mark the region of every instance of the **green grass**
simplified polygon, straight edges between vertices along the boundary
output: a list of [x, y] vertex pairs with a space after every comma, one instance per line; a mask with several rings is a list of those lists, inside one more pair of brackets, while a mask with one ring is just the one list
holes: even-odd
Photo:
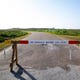
[[64, 29], [57, 29], [56, 31], [55, 29], [55, 34], [61, 35], [65, 35], [74, 36], [80, 36], [80, 30], [76, 30], [68, 29], [70, 30]]
[[76, 29], [33, 29], [32, 31], [45, 32], [52, 34], [58, 35], [64, 38], [72, 40], [80, 40], [80, 30]]
[[18, 37], [23, 36], [29, 33], [19, 30], [3, 30], [5, 31], [0, 31], [0, 42], [4, 42], [6, 39], [10, 39]]
[[10, 43], [6, 43], [7, 40], [19, 40], [24, 38], [30, 34], [29, 32], [22, 30], [6, 30], [8, 31], [2, 30], [4, 31], [0, 31], [0, 50], [4, 49], [3, 48], [8, 46], [12, 44]]

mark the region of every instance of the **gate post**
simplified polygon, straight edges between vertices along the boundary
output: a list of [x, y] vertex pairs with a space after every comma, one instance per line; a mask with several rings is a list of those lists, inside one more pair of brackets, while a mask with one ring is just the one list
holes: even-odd
[[12, 57], [10, 65], [10, 71], [13, 71], [13, 65], [16, 61], [16, 66], [18, 64], [18, 60], [17, 49], [17, 43], [15, 42], [11, 42], [13, 43], [12, 46]]

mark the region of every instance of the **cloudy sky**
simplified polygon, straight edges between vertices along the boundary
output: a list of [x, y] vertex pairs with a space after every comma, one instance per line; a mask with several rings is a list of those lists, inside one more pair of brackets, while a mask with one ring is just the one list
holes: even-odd
[[59, 28], [73, 28], [80, 29], [80, 0], [0, 0], [0, 29], [15, 28], [54, 28], [52, 27]]

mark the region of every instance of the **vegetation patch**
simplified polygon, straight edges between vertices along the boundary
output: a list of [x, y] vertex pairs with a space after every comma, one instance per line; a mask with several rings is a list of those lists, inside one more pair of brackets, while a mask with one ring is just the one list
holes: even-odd
[[60, 29], [48, 28], [41, 28], [37, 29], [39, 28], [35, 28], [33, 29], [29, 29], [32, 31], [45, 32], [53, 34], [58, 35], [67, 39], [76, 40], [80, 40], [80, 29]]
[[12, 30], [14, 31], [10, 30], [7, 31], [3, 30], [5, 31], [0, 31], [0, 42], [4, 42], [6, 39], [10, 39], [18, 37], [23, 36], [29, 33], [27, 32], [26, 32], [19, 30]]
[[65, 35], [76, 36], [80, 36], [80, 30], [73, 30], [69, 29], [71, 30], [65, 29], [57, 29], [57, 31], [56, 29], [54, 33], [60, 35]]
[[6, 44], [5, 41], [8, 40], [19, 40], [23, 38], [27, 35], [28, 35], [28, 32], [23, 30], [0, 30], [0, 50], [4, 48], [5, 47], [9, 46], [11, 44]]

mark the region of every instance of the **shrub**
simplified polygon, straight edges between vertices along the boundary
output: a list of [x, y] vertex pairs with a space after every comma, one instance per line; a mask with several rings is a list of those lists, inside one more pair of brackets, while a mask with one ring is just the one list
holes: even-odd
[[4, 42], [5, 41], [4, 37], [0, 36], [0, 42]]

